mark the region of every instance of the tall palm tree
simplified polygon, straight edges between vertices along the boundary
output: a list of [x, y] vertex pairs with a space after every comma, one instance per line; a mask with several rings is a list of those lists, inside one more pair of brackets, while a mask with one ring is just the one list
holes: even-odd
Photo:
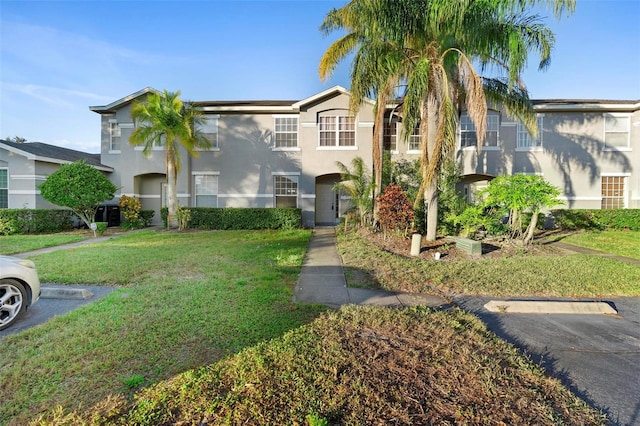
[[210, 149], [210, 142], [198, 128], [205, 120], [203, 114], [190, 103], [183, 102], [180, 98], [180, 91], [172, 92], [165, 91], [161, 93], [150, 93], [145, 102], [138, 102], [133, 105], [131, 114], [136, 126], [130, 137], [130, 144], [136, 146], [143, 146], [143, 152], [147, 157], [151, 154], [154, 146], [164, 147], [167, 184], [167, 203], [168, 207], [167, 228], [173, 228], [177, 226], [177, 219], [176, 214], [178, 206], [176, 185], [177, 177], [181, 167], [181, 148], [194, 157], [198, 156], [197, 148]]
[[337, 30], [348, 30], [347, 34], [331, 44], [321, 59], [319, 67], [320, 78], [324, 80], [332, 75], [339, 63], [353, 51], [355, 55], [351, 75], [351, 97], [350, 108], [353, 113], [358, 111], [365, 98], [376, 98], [373, 133], [373, 148], [372, 157], [375, 188], [373, 194], [374, 198], [381, 194], [382, 182], [382, 169], [384, 117], [387, 104], [392, 100], [398, 76], [398, 67], [401, 58], [398, 51], [391, 45], [384, 42], [384, 35], [379, 30], [374, 12], [366, 2], [352, 1], [342, 8], [330, 10], [320, 28], [325, 35]]
[[[500, 102], [509, 114], [522, 120], [532, 134], [537, 133], [534, 114], [526, 89], [519, 79], [531, 50], [540, 54], [540, 69], [547, 67], [554, 41], [552, 32], [541, 23], [539, 17], [528, 13], [526, 7], [542, 3], [551, 5], [558, 18], [565, 10], [572, 12], [576, 0], [488, 0], [483, 2], [455, 0], [353, 0], [343, 8], [358, 12], [376, 31], [361, 31], [359, 49], [369, 45], [383, 45], [387, 54], [384, 58], [374, 57], [376, 62], [393, 63], [394, 74], [385, 74], [386, 79], [394, 76], [406, 85], [402, 109], [403, 128], [402, 135], [405, 142], [419, 124], [421, 139], [421, 172], [423, 180], [421, 191], [427, 213], [427, 240], [435, 240], [437, 227], [437, 181], [445, 159], [453, 153], [459, 112], [464, 108], [474, 124], [478, 137], [478, 150], [482, 145], [486, 126], [487, 102]], [[482, 70], [504, 70], [493, 78], [481, 77], [474, 68], [473, 63], [479, 63]], [[368, 24], [353, 22], [360, 19], [358, 15], [350, 16], [346, 30], [363, 27]], [[354, 72], [358, 69], [354, 61]]]

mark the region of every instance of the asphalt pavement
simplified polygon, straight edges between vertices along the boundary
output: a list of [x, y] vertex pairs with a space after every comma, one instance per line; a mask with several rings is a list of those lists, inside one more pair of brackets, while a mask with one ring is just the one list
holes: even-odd
[[0, 339], [5, 336], [11, 335], [38, 325], [44, 323], [55, 316], [64, 315], [87, 304], [94, 302], [110, 293], [116, 289], [115, 287], [89, 285], [81, 286], [42, 284], [41, 288], [46, 297], [41, 297], [39, 301], [35, 304], [21, 317], [12, 326], [7, 329], [0, 331]]
[[604, 411], [615, 425], [640, 426], [640, 298], [613, 298], [606, 301], [619, 313], [615, 315], [571, 314], [532, 314], [492, 313], [483, 307], [492, 298], [472, 297], [455, 297], [454, 302], [464, 309], [475, 314], [498, 336], [514, 344], [535, 361], [543, 366], [549, 374], [560, 379], [569, 389], [593, 406]]

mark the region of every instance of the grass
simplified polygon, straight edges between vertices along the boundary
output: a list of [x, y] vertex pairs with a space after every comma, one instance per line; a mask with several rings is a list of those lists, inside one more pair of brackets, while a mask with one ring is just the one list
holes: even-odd
[[[227, 424], [603, 424], [606, 419], [520, 354], [514, 347], [494, 336], [476, 317], [458, 310], [438, 312], [423, 308], [399, 310], [375, 307], [346, 307], [330, 313], [323, 307], [291, 304], [291, 296], [309, 236], [309, 231], [267, 232], [227, 231], [176, 233], [148, 231], [124, 236], [103, 243], [34, 257], [43, 282], [113, 284], [121, 289], [98, 301], [27, 331], [3, 338], [0, 348], [0, 424], [84, 425]], [[638, 294], [638, 268], [594, 256], [570, 255], [560, 262], [550, 257], [515, 256], [484, 261], [428, 262], [396, 256], [377, 249], [356, 234], [339, 235], [339, 246], [347, 268], [375, 284], [430, 293], [552, 294], [563, 295], [592, 292]], [[630, 281], [627, 287], [612, 284], [623, 279]]]
[[0, 346], [0, 424], [22, 425], [35, 415], [58, 405], [66, 409], [92, 405], [111, 395], [131, 396], [134, 388], [153, 384], [190, 369], [215, 362], [242, 349], [276, 337], [313, 319], [326, 308], [292, 304], [292, 292], [310, 235], [310, 231], [270, 232], [221, 232], [173, 233], [148, 231], [124, 236], [99, 244], [32, 257], [38, 266], [42, 282], [114, 284], [123, 288], [98, 301], [21, 333], [4, 337]]
[[85, 240], [87, 238], [83, 235], [63, 234], [46, 234], [42, 235], [18, 235], [0, 236], [0, 255], [10, 255], [39, 249], [54, 246]]
[[353, 279], [358, 287], [379, 286], [385, 289], [444, 295], [459, 294], [489, 295], [498, 297], [523, 296], [586, 297], [640, 296], [640, 267], [593, 255], [577, 255], [530, 256], [524, 253], [501, 258], [484, 258], [479, 260], [427, 261], [399, 256], [381, 250], [356, 233], [342, 233], [338, 235], [340, 253], [347, 268], [347, 280]]
[[41, 419], [43, 424], [103, 424], [136, 425], [179, 424], [249, 424], [282, 425], [331, 424], [352, 425], [375, 424], [413, 425], [418, 424], [603, 424], [604, 417], [572, 394], [555, 379], [546, 377], [541, 369], [527, 360], [512, 346], [497, 338], [475, 317], [461, 311], [437, 312], [424, 308], [398, 310], [385, 308], [351, 306], [321, 316], [312, 323], [298, 328], [268, 342], [263, 342], [214, 364], [191, 370], [140, 391], [132, 403], [121, 397], [106, 398], [95, 405], [68, 412], [58, 410]]
[[640, 232], [615, 230], [609, 231], [587, 231], [571, 234], [563, 238], [562, 241], [571, 244], [622, 256], [640, 260]]

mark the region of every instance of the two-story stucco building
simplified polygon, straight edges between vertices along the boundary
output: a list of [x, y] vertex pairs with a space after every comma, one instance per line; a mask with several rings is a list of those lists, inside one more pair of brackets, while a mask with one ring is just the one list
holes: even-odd
[[[185, 206], [232, 207], [301, 207], [304, 225], [335, 224], [345, 209], [344, 200], [331, 188], [340, 178], [337, 161], [348, 165], [355, 156], [363, 157], [371, 170], [373, 118], [373, 103], [366, 103], [355, 117], [349, 114], [349, 91], [336, 87], [298, 101], [204, 101], [195, 103], [206, 115], [206, 123], [203, 128], [212, 145], [210, 150], [199, 152], [198, 158], [183, 157], [183, 165], [177, 179], [178, 202]], [[143, 100], [145, 95], [155, 89], [147, 88], [105, 106], [89, 107], [102, 116], [102, 133], [101, 162], [114, 169], [110, 179], [121, 189], [121, 193], [139, 197], [145, 209], [159, 210], [165, 203], [165, 164], [164, 153], [160, 148], [149, 157], [144, 156], [141, 149], [129, 145], [128, 140], [134, 127], [130, 113], [133, 102]]]
[[[349, 112], [349, 91], [340, 87], [335, 87], [299, 101], [202, 101], [194, 103], [206, 113], [207, 123], [203, 129], [212, 143], [212, 148], [195, 158], [186, 157], [178, 179], [178, 199], [183, 206], [247, 207], [291, 206], [302, 208], [304, 225], [336, 224], [348, 203], [331, 186], [341, 178], [335, 161], [349, 165], [354, 156], [363, 157], [368, 168], [372, 168], [373, 101], [366, 102], [354, 117]], [[561, 189], [568, 208], [640, 208], [640, 101], [543, 100], [534, 102], [541, 134], [536, 138], [531, 137], [520, 123], [510, 118], [504, 111], [490, 110], [483, 149], [478, 151], [474, 125], [464, 113], [460, 117], [456, 156], [462, 179], [459, 186], [471, 202], [476, 191], [494, 177], [503, 174], [527, 173], [538, 174]], [[128, 145], [128, 139], [134, 127], [130, 114], [132, 103], [155, 89], [147, 88], [107, 105], [90, 107], [102, 116], [102, 136], [101, 163], [113, 169], [111, 177], [123, 194], [138, 196], [142, 201], [144, 208], [158, 210], [164, 203], [165, 166], [163, 151], [154, 152], [151, 158], [145, 158], [140, 149]], [[392, 158], [418, 158], [420, 151], [420, 135], [412, 135], [407, 143], [400, 142], [400, 126], [394, 108], [389, 108], [384, 130], [385, 148], [392, 152]]]
[[[350, 94], [345, 88], [335, 87], [301, 100], [253, 101], [199, 101], [194, 103], [205, 112], [206, 122], [202, 129], [213, 146], [195, 159], [183, 154], [183, 164], [177, 180], [178, 201], [184, 206], [243, 207], [291, 206], [302, 208], [304, 226], [336, 224], [347, 207], [349, 201], [331, 189], [340, 178], [337, 161], [349, 165], [354, 157], [362, 157], [368, 169], [372, 170], [373, 102], [368, 100], [354, 117], [349, 111]], [[478, 151], [475, 128], [465, 113], [461, 114], [457, 140], [456, 159], [462, 179], [458, 188], [472, 201], [477, 190], [497, 175], [521, 173], [539, 174], [561, 189], [567, 208], [640, 208], [640, 101], [566, 100], [534, 100], [541, 134], [536, 138], [531, 137], [521, 124], [498, 109], [489, 110], [484, 146]], [[139, 197], [145, 209], [156, 210], [155, 221], [160, 222], [159, 208], [165, 204], [166, 180], [164, 153], [160, 147], [148, 157], [127, 142], [135, 125], [131, 117], [132, 102], [143, 101], [152, 88], [146, 88], [107, 105], [89, 107], [101, 116], [101, 153], [97, 156], [75, 152], [43, 144], [0, 142], [0, 207], [50, 207], [38, 194], [37, 184], [61, 164], [82, 157], [104, 172], [120, 190], [116, 197], [124, 194]], [[418, 159], [420, 151], [420, 137], [414, 133], [406, 143], [400, 141], [400, 124], [397, 109], [390, 106], [384, 128], [385, 149], [391, 152], [393, 158]]]

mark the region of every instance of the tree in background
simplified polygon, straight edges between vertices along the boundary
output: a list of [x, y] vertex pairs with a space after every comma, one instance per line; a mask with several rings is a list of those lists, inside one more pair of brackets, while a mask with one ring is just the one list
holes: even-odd
[[63, 165], [46, 179], [39, 187], [42, 197], [53, 204], [71, 209], [89, 228], [92, 222], [93, 224], [98, 207], [102, 203], [113, 199], [117, 188], [104, 174], [89, 165], [84, 160]]
[[28, 141], [26, 140], [28, 139], [17, 136], [13, 136], [15, 137], [9, 137], [5, 138], [6, 141], [18, 143], [24, 143]]
[[211, 143], [199, 129], [200, 125], [204, 124], [205, 120], [203, 113], [190, 103], [186, 103], [179, 99], [180, 91], [172, 92], [165, 91], [161, 93], [150, 93], [145, 102], [133, 104], [131, 116], [136, 123], [136, 127], [130, 138], [130, 144], [137, 146], [143, 146], [143, 153], [147, 156], [151, 155], [154, 146], [164, 148], [167, 184], [167, 205], [168, 209], [167, 228], [174, 228], [178, 225], [176, 216], [178, 206], [176, 182], [178, 174], [181, 168], [181, 149], [186, 150], [188, 154], [194, 157], [198, 156], [197, 149], [210, 149]]

